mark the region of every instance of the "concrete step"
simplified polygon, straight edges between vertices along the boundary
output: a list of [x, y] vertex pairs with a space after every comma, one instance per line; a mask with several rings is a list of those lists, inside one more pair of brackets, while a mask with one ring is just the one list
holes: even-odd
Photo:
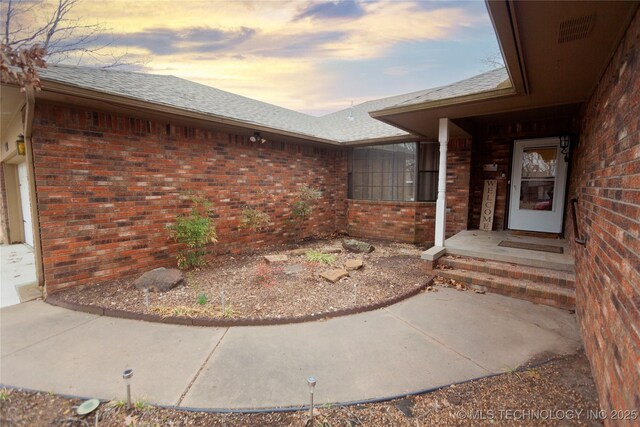
[[498, 276], [488, 273], [477, 271], [473, 271], [462, 269], [446, 269], [444, 270], [437, 270], [433, 272], [442, 277], [455, 280], [463, 283], [471, 288], [504, 295], [537, 303], [570, 310], [575, 309], [575, 290], [551, 284], [546, 284], [525, 279], [515, 279]]
[[[461, 269], [485, 273], [500, 277], [519, 280], [526, 280], [541, 284], [553, 285], [568, 289], [575, 289], [575, 274], [571, 272], [547, 269], [489, 260], [469, 258], [448, 255], [439, 259], [437, 263], [445, 268]], [[436, 267], [439, 269], [443, 267]]]

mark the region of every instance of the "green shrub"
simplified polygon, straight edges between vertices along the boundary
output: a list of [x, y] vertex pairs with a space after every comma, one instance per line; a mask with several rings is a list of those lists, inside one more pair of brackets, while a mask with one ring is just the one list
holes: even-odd
[[259, 231], [271, 225], [272, 224], [270, 218], [268, 214], [257, 209], [248, 207], [245, 207], [242, 212], [240, 222], [240, 228], [247, 228], [253, 231]]
[[192, 207], [189, 214], [182, 214], [177, 216], [175, 223], [167, 226], [170, 237], [177, 242], [184, 244], [185, 247], [179, 251], [177, 258], [177, 264], [180, 269], [188, 269], [201, 267], [205, 264], [206, 246], [209, 243], [213, 243], [217, 242], [217, 236], [214, 221], [210, 218], [211, 212], [211, 203], [202, 196], [192, 195], [190, 198], [192, 203]]
[[208, 301], [208, 297], [207, 294], [203, 293], [202, 293], [198, 295], [197, 299], [197, 303], [200, 305], [206, 305]]
[[291, 212], [290, 219], [295, 226], [296, 234], [299, 237], [304, 224], [312, 212], [316, 202], [321, 196], [321, 192], [317, 189], [311, 187], [303, 186], [298, 191], [295, 196], [295, 200], [291, 206]]
[[328, 254], [313, 250], [305, 252], [305, 256], [308, 261], [313, 262], [327, 264], [332, 264], [336, 259], [334, 255]]

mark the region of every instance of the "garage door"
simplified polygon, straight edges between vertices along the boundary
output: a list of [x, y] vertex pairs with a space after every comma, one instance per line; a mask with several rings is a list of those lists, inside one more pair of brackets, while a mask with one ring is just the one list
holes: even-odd
[[25, 243], [33, 247], [33, 232], [31, 212], [27, 167], [26, 161], [18, 165], [18, 170], [19, 186], [24, 229]]

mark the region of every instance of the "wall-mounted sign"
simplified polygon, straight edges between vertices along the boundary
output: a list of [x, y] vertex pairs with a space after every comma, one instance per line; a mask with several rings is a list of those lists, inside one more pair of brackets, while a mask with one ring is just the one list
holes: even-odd
[[493, 171], [493, 172], [497, 171], [498, 167], [497, 163], [493, 163], [491, 164], [484, 164], [483, 167], [483, 171]]
[[485, 180], [484, 183], [480, 224], [480, 230], [487, 231], [491, 231], [492, 229], [494, 214], [497, 185], [497, 180]]

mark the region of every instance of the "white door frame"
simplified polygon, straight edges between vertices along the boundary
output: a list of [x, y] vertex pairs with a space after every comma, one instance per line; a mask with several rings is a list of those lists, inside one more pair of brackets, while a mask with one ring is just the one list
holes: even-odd
[[24, 243], [32, 247], [34, 247], [33, 225], [31, 211], [31, 203], [29, 187], [28, 169], [26, 161], [17, 165], [18, 173], [18, 181], [20, 198], [22, 214], [24, 234]]
[[[560, 149], [560, 141], [559, 137], [537, 139], [515, 140], [512, 161], [512, 172], [510, 190], [509, 219], [509, 229], [539, 232], [560, 233], [562, 229], [564, 214], [564, 205], [567, 180], [567, 163]], [[555, 146], [557, 151], [555, 164], [556, 170], [552, 206], [552, 210], [520, 209], [520, 197], [522, 174], [523, 152], [525, 148], [548, 147]]]

